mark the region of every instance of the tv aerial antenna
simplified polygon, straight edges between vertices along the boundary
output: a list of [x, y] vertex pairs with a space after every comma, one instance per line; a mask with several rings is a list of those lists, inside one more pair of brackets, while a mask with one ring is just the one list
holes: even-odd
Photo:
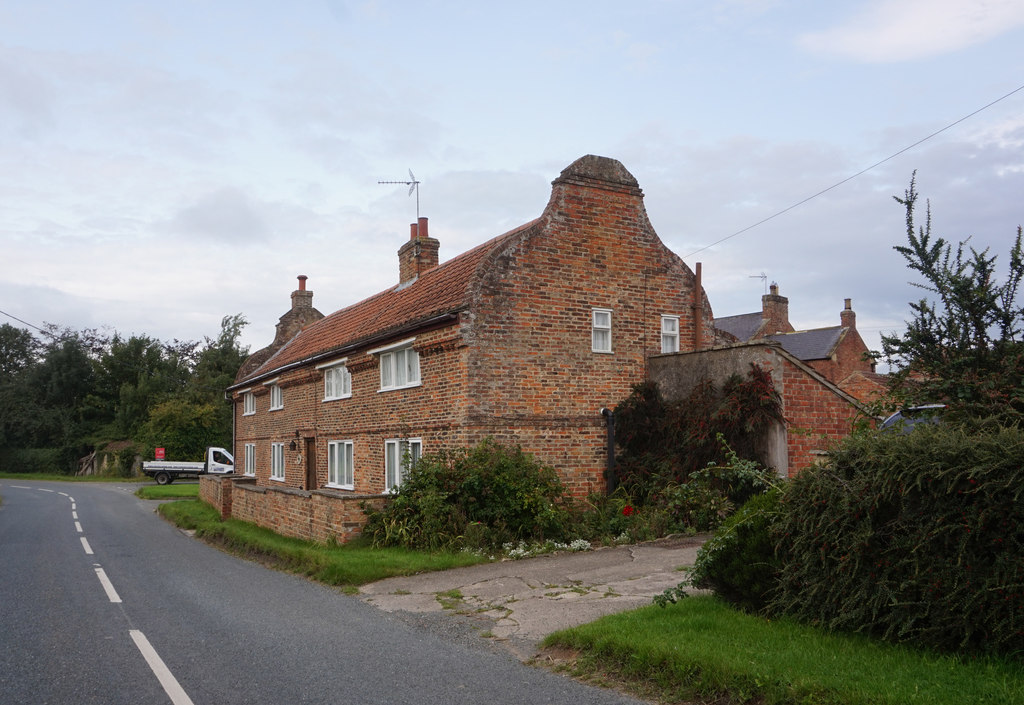
[[416, 195], [416, 212], [417, 222], [419, 219], [419, 214], [420, 210], [419, 205], [419, 187], [420, 181], [416, 179], [416, 178], [410, 168], [409, 171], [409, 181], [393, 181], [383, 180], [376, 182], [379, 184], [401, 184], [409, 186], [408, 195], [412, 195], [415, 191]]
[[767, 278], [768, 278], [766, 273], [762, 271], [759, 275], [751, 275], [747, 278], [757, 278], [761, 279], [764, 286], [764, 293], [766, 294], [768, 293]]

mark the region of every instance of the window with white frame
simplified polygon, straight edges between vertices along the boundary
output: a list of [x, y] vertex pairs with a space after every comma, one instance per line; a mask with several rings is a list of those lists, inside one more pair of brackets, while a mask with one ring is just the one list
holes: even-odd
[[394, 439], [385, 441], [385, 485], [386, 491], [394, 491], [400, 486], [410, 470], [420, 458], [422, 453], [422, 439]]
[[592, 309], [592, 352], [612, 353], [612, 311], [607, 309]]
[[252, 415], [256, 413], [255, 398], [254, 392], [246, 391], [243, 395], [243, 415]]
[[408, 342], [405, 346], [379, 351], [381, 391], [417, 386], [421, 383], [420, 377], [419, 354]]
[[254, 443], [246, 443], [244, 446], [244, 475], [251, 476], [255, 475], [255, 449], [256, 447]]
[[344, 489], [354, 489], [354, 443], [350, 441], [328, 441], [328, 487], [334, 487]]
[[283, 395], [281, 387], [276, 384], [270, 385], [270, 410], [276, 410], [283, 409]]
[[351, 397], [351, 374], [346, 365], [342, 363], [329, 366], [323, 368], [324, 378], [324, 401]]
[[679, 352], [679, 316], [662, 315], [661, 320], [661, 353], [674, 353]]
[[270, 479], [281, 481], [285, 480], [284, 443], [271, 443], [271, 470]]

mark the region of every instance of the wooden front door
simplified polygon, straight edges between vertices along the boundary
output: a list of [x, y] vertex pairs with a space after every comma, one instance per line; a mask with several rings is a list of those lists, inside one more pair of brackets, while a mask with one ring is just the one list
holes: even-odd
[[317, 478], [315, 449], [316, 447], [315, 438], [307, 438], [305, 441], [305, 467], [306, 473], [305, 490], [313, 490], [318, 488]]

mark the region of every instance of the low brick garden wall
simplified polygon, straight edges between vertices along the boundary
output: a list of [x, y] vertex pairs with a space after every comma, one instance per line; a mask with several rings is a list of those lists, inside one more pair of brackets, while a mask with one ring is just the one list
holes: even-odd
[[201, 476], [200, 481], [200, 498], [218, 510], [223, 518], [231, 517], [267, 528], [282, 535], [325, 543], [333, 540], [339, 543], [345, 543], [359, 535], [366, 521], [366, 515], [361, 505], [366, 504], [376, 508], [382, 507], [389, 499], [389, 495], [359, 494], [329, 490], [307, 491], [284, 487], [279, 488], [256, 486], [254, 478], [234, 476]]

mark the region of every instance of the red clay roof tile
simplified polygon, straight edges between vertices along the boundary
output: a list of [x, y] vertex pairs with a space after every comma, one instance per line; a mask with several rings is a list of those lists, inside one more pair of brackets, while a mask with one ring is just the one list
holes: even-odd
[[534, 220], [480, 245], [425, 272], [410, 284], [396, 286], [329, 315], [303, 329], [272, 356], [244, 379], [238, 380], [234, 386], [276, 373], [283, 368], [324, 357], [334, 352], [379, 340], [391, 333], [398, 335], [443, 315], [457, 312], [467, 307], [470, 285], [487, 255], [536, 224]]

